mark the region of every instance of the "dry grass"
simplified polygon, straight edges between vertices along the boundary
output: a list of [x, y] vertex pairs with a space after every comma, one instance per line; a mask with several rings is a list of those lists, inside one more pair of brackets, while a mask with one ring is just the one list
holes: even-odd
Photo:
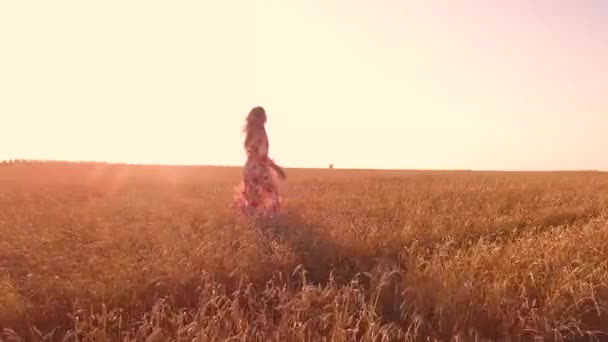
[[287, 199], [285, 214], [278, 222], [253, 224], [237, 220], [228, 207], [241, 170], [216, 168], [50, 164], [0, 165], [0, 330], [0, 340], [141, 341], [328, 341], [517, 340], [569, 340], [595, 337], [603, 339], [608, 326], [608, 175], [601, 173], [509, 173], [292, 170], [283, 191]]

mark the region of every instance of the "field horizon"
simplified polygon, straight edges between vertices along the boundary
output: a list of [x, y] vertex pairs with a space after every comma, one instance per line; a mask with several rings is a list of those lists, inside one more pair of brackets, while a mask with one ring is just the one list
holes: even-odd
[[[323, 167], [283, 165], [284, 169], [295, 170], [331, 170], [354, 171], [392, 171], [415, 172], [490, 172], [523, 173], [570, 173], [574, 172], [579, 173], [591, 172], [608, 173], [608, 170], [596, 169], [499, 169], [501, 168], [489, 169], [461, 168], [460, 169], [440, 168], [376, 168], [340, 167], [333, 164], [327, 164], [333, 166], [331, 168], [327, 166]], [[181, 167], [188, 168], [192, 167], [199, 168], [235, 168], [242, 169], [242, 164], [215, 164], [179, 163], [151, 163], [123, 162], [96, 160], [89, 161], [85, 160], [40, 159], [17, 159], [5, 159], [0, 161], [0, 165], [23, 164], [55, 164], [64, 165], [68, 164], [87, 165], [124, 166], [147, 167]]]
[[271, 222], [249, 222], [235, 215], [230, 206], [240, 175], [240, 166], [156, 165], [92, 162], [30, 161], [0, 165], [0, 336], [0, 340], [135, 341], [197, 340], [350, 341], [548, 340], [590, 340], [608, 337], [608, 246], [608, 173], [600, 171], [509, 171], [288, 168], [288, 180], [280, 185], [285, 207], [280, 218]]

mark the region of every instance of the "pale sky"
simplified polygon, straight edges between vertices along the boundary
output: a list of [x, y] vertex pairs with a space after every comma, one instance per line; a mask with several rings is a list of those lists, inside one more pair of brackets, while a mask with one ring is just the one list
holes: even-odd
[[288, 167], [324, 167], [333, 162], [336, 167], [454, 169], [608, 169], [608, 0], [459, 0], [275, 0], [157, 1], [153, 0], [45, 1], [0, 1], [0, 159], [17, 158], [108, 161], [138, 163], [238, 165], [244, 162], [241, 128], [249, 108], [261, 104], [268, 111], [272, 158]]

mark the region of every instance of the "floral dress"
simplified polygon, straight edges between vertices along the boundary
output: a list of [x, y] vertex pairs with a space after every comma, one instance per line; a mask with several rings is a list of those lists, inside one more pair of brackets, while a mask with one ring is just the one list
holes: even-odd
[[246, 216], [254, 218], [272, 218], [279, 214], [281, 200], [279, 194], [277, 176], [271, 166], [275, 163], [268, 157], [269, 147], [269, 143], [267, 135], [263, 127], [250, 132], [245, 144], [245, 148], [247, 155], [247, 160], [243, 170], [243, 179], [241, 183], [237, 188], [234, 204], [234, 207]]

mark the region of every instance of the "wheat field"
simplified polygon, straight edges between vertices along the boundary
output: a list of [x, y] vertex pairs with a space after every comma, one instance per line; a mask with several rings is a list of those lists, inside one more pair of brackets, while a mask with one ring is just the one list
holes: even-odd
[[235, 216], [229, 207], [240, 176], [240, 168], [147, 166], [64, 163], [25, 163], [0, 166], [0, 341], [346, 341], [603, 340], [608, 329], [608, 174], [597, 172], [522, 173], [451, 171], [377, 171], [292, 169], [281, 190], [285, 200], [283, 216], [274, 222], [247, 222]]

